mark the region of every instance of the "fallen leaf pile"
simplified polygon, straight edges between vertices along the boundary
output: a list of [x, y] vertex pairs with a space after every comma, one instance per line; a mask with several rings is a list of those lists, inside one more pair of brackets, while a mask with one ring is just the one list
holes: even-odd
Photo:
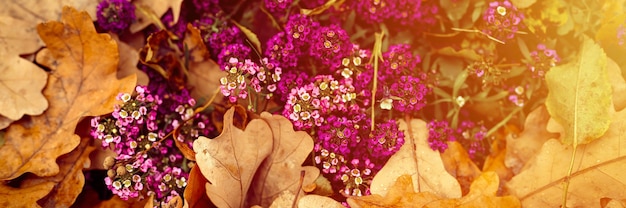
[[[343, 204], [335, 198], [329, 181], [312, 162], [314, 139], [304, 131], [296, 131], [288, 118], [266, 112], [255, 114], [240, 106], [212, 105], [212, 119], [220, 134], [213, 138], [201, 136], [193, 142], [193, 149], [187, 147], [185, 160], [193, 161], [185, 171], [190, 171], [184, 193], [169, 202], [168, 207], [343, 207], [347, 204], [351, 207], [545, 207], [626, 207], [626, 143], [624, 139], [626, 131], [626, 83], [619, 65], [611, 59], [619, 49], [613, 48], [605, 54], [606, 40], [614, 40], [613, 33], [598, 33], [595, 41], [585, 36], [579, 54], [572, 61], [551, 68], [545, 77], [548, 93], [545, 105], [523, 110], [528, 113], [523, 127], [497, 131], [498, 136], [490, 137], [491, 150], [482, 168], [477, 166], [459, 141], [449, 141], [447, 151], [440, 152], [429, 147], [429, 128], [424, 120], [409, 118], [397, 122], [405, 137], [405, 143], [374, 176], [367, 196], [345, 196]], [[138, 20], [131, 25], [129, 32], [137, 36], [129, 37], [98, 33], [93, 25], [96, 0], [73, 0], [30, 2], [8, 0], [0, 10], [0, 115], [0, 207], [154, 207], [152, 198], [123, 200], [116, 196], [110, 200], [90, 201], [95, 196], [85, 196], [85, 169], [104, 169], [102, 162], [111, 152], [98, 148], [101, 144], [89, 137], [87, 117], [112, 113], [118, 93], [131, 93], [137, 84], [148, 84], [149, 78], [138, 67], [138, 62], [160, 73], [176, 87], [189, 89], [190, 95], [200, 102], [213, 97], [221, 98], [218, 79], [226, 74], [211, 57], [200, 31], [189, 23], [182, 38], [163, 30], [144, 38], [140, 32], [151, 24], [160, 27], [160, 17], [170, 10], [175, 23], [181, 14], [182, 0], [169, 0], [159, 4], [146, 0], [136, 0]], [[552, 22], [565, 23], [572, 16], [555, 14], [551, 9], [564, 7], [557, 1], [515, 0], [514, 4], [521, 8], [543, 5], [547, 8], [536, 12]], [[232, 22], [243, 32], [251, 47], [262, 52], [260, 40], [251, 30]], [[338, 8], [343, 1], [330, 1], [316, 9], [301, 11], [317, 15], [330, 8]], [[478, 55], [471, 51], [452, 52], [447, 48], [438, 53], [478, 59]], [[619, 24], [606, 19], [601, 27], [615, 31]], [[527, 22], [531, 30], [546, 30], [540, 22]], [[179, 51], [173, 40], [185, 45], [185, 52]], [[450, 14], [452, 19], [461, 20], [464, 14]], [[60, 5], [70, 5], [91, 11], [81, 11]]]
[[[28, 172], [33, 174], [14, 182], [10, 185], [5, 183], [0, 185], [3, 193], [0, 197], [1, 206], [28, 207], [37, 207], [38, 200], [46, 197], [42, 205], [50, 203], [54, 205], [71, 205], [81, 191], [84, 181], [82, 169], [89, 164], [88, 153], [93, 150], [85, 146], [90, 140], [82, 140], [75, 132], [77, 124], [85, 117], [105, 114], [112, 111], [116, 95], [120, 92], [131, 92], [135, 85], [136, 78], [133, 74], [120, 80], [116, 78], [118, 59], [117, 45], [110, 35], [97, 33], [87, 12], [79, 12], [72, 8], [64, 7], [61, 22], [54, 21], [41, 24], [36, 28], [47, 48], [40, 52], [37, 59], [50, 70], [43, 94], [48, 102], [48, 108], [41, 115], [33, 116], [28, 120], [13, 123], [7, 128], [3, 138], [5, 143], [0, 147], [0, 155], [3, 159], [1, 164], [0, 179], [5, 180], [15, 179]], [[25, 189], [36, 194], [24, 194]], [[45, 74], [42, 69], [36, 69]]]

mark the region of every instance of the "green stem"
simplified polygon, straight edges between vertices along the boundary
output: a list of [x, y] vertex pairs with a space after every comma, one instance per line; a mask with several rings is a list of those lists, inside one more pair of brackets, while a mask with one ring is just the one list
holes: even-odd
[[501, 127], [505, 125], [512, 117], [515, 114], [521, 111], [522, 110], [521, 106], [520, 108], [517, 108], [514, 110], [501, 121], [490, 129], [487, 133], [486, 137], [488, 137], [494, 133]]

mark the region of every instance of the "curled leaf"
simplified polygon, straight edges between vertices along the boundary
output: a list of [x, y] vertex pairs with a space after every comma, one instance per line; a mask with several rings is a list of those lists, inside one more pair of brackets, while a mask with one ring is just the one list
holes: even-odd
[[294, 131], [292, 123], [285, 117], [264, 112], [261, 115], [261, 119], [268, 123], [272, 131], [273, 147], [272, 152], [266, 160], [261, 165], [255, 176], [255, 181], [252, 188], [252, 193], [249, 200], [250, 204], [258, 204], [264, 207], [269, 206], [280, 194], [286, 190], [297, 196], [302, 191], [297, 189], [299, 188], [301, 171], [305, 171], [304, 179], [301, 184], [312, 184], [319, 175], [319, 169], [312, 166], [301, 167], [302, 163], [306, 160], [313, 149], [314, 142], [310, 135], [303, 131]]

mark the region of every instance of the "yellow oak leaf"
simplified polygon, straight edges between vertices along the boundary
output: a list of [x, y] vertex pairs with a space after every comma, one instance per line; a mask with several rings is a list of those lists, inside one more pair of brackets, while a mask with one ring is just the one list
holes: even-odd
[[95, 30], [91, 19], [86, 12], [79, 12], [72, 8], [65, 6], [61, 22], [54, 21], [41, 24], [37, 28], [42, 39], [46, 44], [50, 62], [42, 63], [51, 70], [43, 93], [49, 103], [49, 107], [41, 116], [35, 116], [27, 123], [12, 125], [6, 129], [5, 143], [0, 149], [0, 157], [5, 158], [0, 164], [0, 179], [6, 180], [18, 177], [27, 171], [39, 176], [52, 176], [59, 173], [59, 167], [56, 162], [56, 158], [73, 150], [80, 142], [80, 138], [74, 134], [77, 123], [85, 116], [101, 115], [112, 111], [116, 95], [122, 92], [130, 93], [135, 86], [136, 76], [130, 76], [118, 81], [116, 77], [116, 72], [118, 61], [117, 46], [108, 34], [98, 34]]

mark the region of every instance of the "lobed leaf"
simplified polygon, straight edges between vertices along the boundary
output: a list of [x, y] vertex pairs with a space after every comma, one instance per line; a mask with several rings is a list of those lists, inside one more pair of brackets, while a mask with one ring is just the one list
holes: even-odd
[[233, 125], [234, 108], [232, 108], [224, 114], [224, 125], [222, 133], [217, 137], [213, 139], [200, 136], [193, 144], [193, 148], [196, 153], [197, 164], [203, 174], [208, 181], [206, 185], [206, 192], [210, 200], [218, 207], [244, 207], [247, 193], [252, 184], [254, 175], [261, 164], [271, 153], [272, 149], [272, 132], [267, 123], [259, 119], [253, 120], [248, 124], [245, 131], [237, 128]]
[[43, 94], [48, 99], [49, 107], [45, 113], [39, 116], [32, 117], [30, 123], [12, 125], [6, 130], [5, 143], [0, 149], [0, 157], [7, 158], [0, 163], [0, 179], [8, 180], [18, 177], [26, 172], [31, 172], [39, 176], [53, 176], [59, 172], [59, 167], [56, 162], [56, 158], [73, 150], [79, 144], [80, 139], [74, 132], [80, 119], [86, 116], [101, 115], [112, 111], [116, 95], [121, 92], [131, 92], [135, 85], [136, 76], [128, 76], [121, 80], [116, 79], [116, 72], [118, 61], [117, 46], [108, 34], [97, 34], [91, 19], [86, 12], [79, 12], [72, 8], [64, 7], [61, 23], [55, 21], [41, 24], [37, 27], [41, 37], [48, 47], [48, 62], [42, 63], [51, 69], [47, 84]]

